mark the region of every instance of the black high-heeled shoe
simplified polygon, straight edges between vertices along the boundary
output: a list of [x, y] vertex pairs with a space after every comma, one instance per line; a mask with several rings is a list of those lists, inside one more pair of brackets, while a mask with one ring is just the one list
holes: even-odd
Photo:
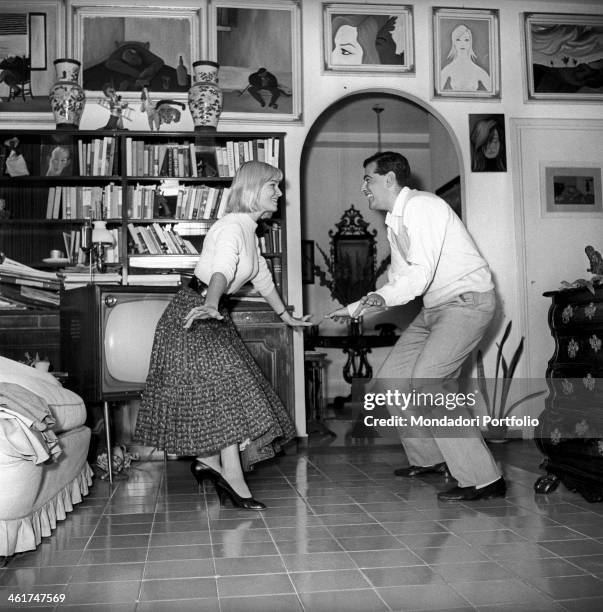
[[266, 508], [266, 505], [256, 500], [251, 497], [247, 498], [243, 498], [235, 492], [227, 481], [221, 476], [214, 484], [221, 506], [225, 506], [226, 499], [230, 499], [234, 507], [251, 510], [261, 510]]
[[202, 486], [204, 480], [208, 480], [214, 483], [221, 478], [221, 474], [217, 471], [198, 460], [196, 458], [192, 463], [190, 468], [192, 473], [194, 477], [197, 481], [200, 486]]

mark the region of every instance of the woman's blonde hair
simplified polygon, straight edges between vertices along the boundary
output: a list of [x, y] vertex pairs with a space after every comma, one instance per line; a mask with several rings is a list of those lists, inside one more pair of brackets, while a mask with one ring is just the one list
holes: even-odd
[[269, 164], [258, 161], [250, 161], [242, 164], [237, 171], [232, 183], [226, 210], [227, 213], [255, 212], [259, 212], [259, 195], [264, 185], [269, 182], [274, 180], [280, 182], [284, 176], [281, 170]]

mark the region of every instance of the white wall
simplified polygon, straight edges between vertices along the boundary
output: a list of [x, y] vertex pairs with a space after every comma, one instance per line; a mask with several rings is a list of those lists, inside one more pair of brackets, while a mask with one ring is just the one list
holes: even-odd
[[[322, 20], [320, 0], [302, 0], [303, 94], [303, 118], [301, 122], [280, 124], [224, 121], [220, 123], [219, 130], [286, 130], [286, 161], [288, 220], [288, 243], [295, 246], [301, 238], [300, 211], [300, 161], [305, 139], [312, 125], [326, 108], [343, 97], [360, 91], [385, 91], [404, 95], [429, 108], [453, 133], [462, 156], [461, 167], [465, 169], [462, 179], [465, 198], [465, 220], [479, 247], [494, 271], [505, 318], [516, 320], [511, 345], [515, 345], [518, 336], [526, 331], [518, 324], [523, 306], [523, 288], [518, 281], [518, 249], [515, 221], [514, 185], [520, 178], [513, 162], [516, 152], [508, 148], [508, 173], [469, 173], [468, 113], [504, 113], [509, 137], [509, 118], [539, 118], [546, 116], [552, 120], [573, 118], [598, 119], [603, 118], [603, 104], [593, 104], [526, 102], [524, 66], [522, 51], [522, 15], [523, 11], [571, 13], [603, 13], [600, 0], [569, 1], [538, 0], [451, 0], [445, 5], [469, 8], [497, 8], [500, 12], [501, 70], [502, 96], [500, 100], [431, 99], [431, 19], [432, 3], [408, 1], [414, 8], [416, 74], [405, 76], [339, 74], [322, 72]], [[290, 248], [288, 256], [289, 276], [289, 298], [297, 313], [302, 311], [301, 255], [298, 249]], [[301, 337], [296, 334], [294, 348], [298, 431], [304, 433], [303, 347]], [[571, 233], [575, 239], [567, 245], [567, 269], [584, 268], [585, 262], [578, 228]], [[81, 127], [99, 127], [106, 122], [107, 111], [90, 104]], [[147, 129], [145, 118], [140, 115], [130, 128]], [[570, 154], [560, 145], [555, 152], [561, 160], [568, 160]], [[53, 127], [52, 120], [48, 118], [36, 123], [33, 127]], [[532, 325], [540, 314], [529, 313], [524, 327]], [[187, 116], [185, 122], [176, 129], [191, 129], [192, 124]], [[568, 275], [560, 268], [558, 275], [561, 281]], [[486, 359], [493, 354], [491, 346]], [[20, 122], [19, 127], [29, 127]]]

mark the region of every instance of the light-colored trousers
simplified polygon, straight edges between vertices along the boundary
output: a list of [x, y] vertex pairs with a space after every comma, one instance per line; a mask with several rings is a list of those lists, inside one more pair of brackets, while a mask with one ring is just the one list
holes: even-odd
[[[401, 335], [374, 379], [396, 379], [409, 389], [416, 389], [415, 384], [423, 387], [428, 380], [436, 387], [440, 385], [448, 392], [458, 389], [458, 380], [462, 365], [482, 338], [493, 317], [495, 309], [495, 291], [481, 293], [467, 292], [444, 304], [433, 308], [423, 308], [413, 321]], [[463, 437], [439, 437], [435, 428], [423, 432], [420, 437], [407, 428], [401, 426], [398, 430], [410, 465], [429, 466], [445, 461], [451, 474], [461, 487], [485, 485], [499, 478], [501, 473], [477, 428], [463, 429]]]

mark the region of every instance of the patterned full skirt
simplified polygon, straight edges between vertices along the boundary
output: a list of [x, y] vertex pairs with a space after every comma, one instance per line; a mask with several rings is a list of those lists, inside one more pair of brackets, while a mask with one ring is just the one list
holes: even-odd
[[145, 444], [179, 455], [210, 456], [233, 444], [239, 444], [243, 469], [250, 470], [255, 462], [273, 457], [285, 443], [295, 437], [295, 427], [285, 407], [245, 346], [225, 308], [219, 307], [224, 320], [196, 320], [188, 330], [183, 327], [185, 316], [194, 307], [203, 304], [205, 298], [189, 287], [180, 290], [169, 304], [159, 321], [156, 329], [149, 370], [137, 422], [135, 438]]

